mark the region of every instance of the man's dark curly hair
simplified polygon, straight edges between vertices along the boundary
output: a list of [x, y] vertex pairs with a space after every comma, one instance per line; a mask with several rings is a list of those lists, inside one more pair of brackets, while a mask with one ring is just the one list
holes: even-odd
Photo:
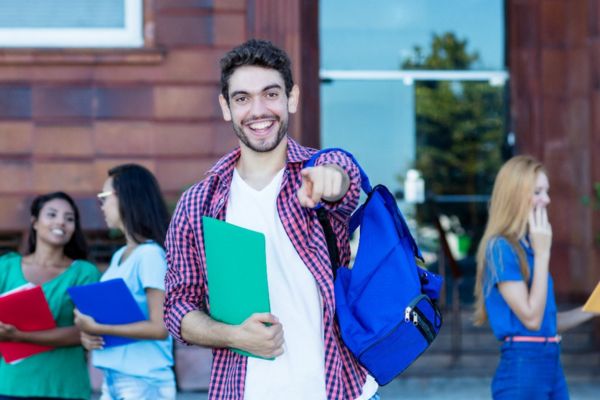
[[236, 69], [243, 66], [258, 66], [276, 70], [280, 73], [284, 81], [286, 94], [288, 97], [294, 84], [292, 76], [291, 63], [287, 54], [282, 50], [274, 45], [270, 41], [255, 39], [251, 39], [230, 51], [220, 60], [221, 74], [221, 93], [229, 104], [228, 88], [229, 90], [229, 79]]

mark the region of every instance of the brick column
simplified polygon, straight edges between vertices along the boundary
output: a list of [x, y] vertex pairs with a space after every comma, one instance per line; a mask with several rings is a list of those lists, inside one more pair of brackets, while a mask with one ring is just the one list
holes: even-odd
[[270, 40], [275, 44], [286, 50], [292, 59], [294, 79], [300, 88], [300, 109], [293, 117], [290, 126], [290, 134], [305, 145], [318, 147], [320, 142], [320, 125], [319, 78], [318, 73], [319, 69], [318, 16], [318, 1], [291, 0], [287, 1], [273, 0], [248, 0], [248, 36]]
[[511, 76], [511, 114], [519, 153], [530, 153], [542, 160], [547, 166], [551, 185], [551, 199], [550, 216], [553, 227], [553, 242], [551, 268], [558, 296], [577, 298], [585, 296], [600, 278], [600, 271], [596, 264], [600, 254], [593, 238], [600, 229], [599, 213], [582, 204], [582, 197], [591, 193], [593, 183], [600, 180], [600, 160], [593, 152], [600, 150], [600, 121], [597, 116], [600, 109], [600, 71], [599, 2], [583, 0], [508, 0], [507, 5], [508, 59]]

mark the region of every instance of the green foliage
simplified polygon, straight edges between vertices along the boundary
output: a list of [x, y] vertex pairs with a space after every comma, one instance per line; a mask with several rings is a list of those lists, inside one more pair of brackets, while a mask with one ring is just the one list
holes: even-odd
[[[436, 194], [464, 194], [489, 193], [494, 177], [502, 162], [502, 146], [504, 139], [503, 125], [504, 105], [504, 87], [492, 87], [486, 82], [434, 82], [427, 81], [416, 83], [416, 114], [417, 148], [416, 166], [422, 173], [426, 180], [429, 190]], [[441, 35], [433, 35], [430, 53], [425, 55], [420, 47], [415, 47], [415, 56], [404, 61], [403, 68], [418, 69], [467, 69], [479, 59], [478, 53], [467, 52], [467, 40], [459, 40], [452, 32]]]
[[470, 54], [466, 52], [467, 40], [459, 40], [453, 32], [448, 32], [441, 35], [433, 34], [430, 53], [424, 55], [423, 50], [420, 46], [413, 46], [414, 53], [412, 57], [403, 61], [401, 69], [417, 69], [456, 70], [469, 69], [475, 62], [479, 60], [479, 55], [475, 52]]
[[[592, 189], [592, 198], [586, 195], [581, 197], [581, 201], [583, 205], [588, 206], [593, 206], [593, 209], [596, 211], [600, 210], [600, 182], [594, 182]], [[596, 233], [595, 241], [597, 245], [600, 245], [600, 233]]]
[[[415, 165], [425, 179], [428, 191], [437, 195], [448, 194], [490, 194], [495, 175], [503, 162], [504, 124], [504, 87], [495, 87], [486, 82], [419, 81], [415, 84], [416, 112], [417, 149]], [[455, 70], [468, 69], [479, 61], [479, 55], [475, 52], [469, 52], [467, 48], [467, 40], [459, 40], [454, 33], [449, 32], [439, 35], [434, 33], [428, 54], [418, 46], [414, 48], [414, 54], [402, 62], [403, 69], [451, 69]], [[457, 215], [464, 227], [471, 231], [482, 229], [485, 223], [485, 208], [473, 204], [465, 205], [448, 206], [453, 209], [444, 211]]]

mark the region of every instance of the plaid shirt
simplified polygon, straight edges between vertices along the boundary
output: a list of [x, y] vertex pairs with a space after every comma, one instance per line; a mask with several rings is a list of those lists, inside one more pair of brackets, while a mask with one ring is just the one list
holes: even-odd
[[[284, 228], [296, 251], [315, 279], [323, 299], [323, 311], [325, 380], [328, 399], [354, 399], [360, 396], [367, 374], [342, 342], [335, 317], [335, 303], [332, 272], [325, 237], [315, 212], [300, 205], [296, 194], [302, 183], [300, 172], [304, 163], [316, 150], [303, 147], [288, 137], [287, 164], [277, 202], [277, 209]], [[207, 174], [204, 180], [187, 190], [179, 201], [168, 231], [166, 242], [168, 269], [166, 276], [165, 320], [167, 328], [178, 341], [185, 342], [181, 335], [181, 320], [190, 311], [199, 309], [208, 312], [206, 269], [201, 217], [208, 216], [224, 220], [226, 215], [226, 208], [234, 168], [240, 156], [239, 147], [221, 159]], [[341, 265], [347, 265], [350, 257], [348, 223], [349, 217], [357, 204], [360, 191], [360, 177], [357, 167], [342, 153], [333, 152], [320, 155], [316, 165], [337, 164], [347, 172], [350, 178], [350, 188], [341, 200], [335, 203], [323, 203], [330, 212], [330, 219], [338, 240]], [[214, 348], [209, 392], [209, 399], [243, 399], [247, 358], [224, 348]]]

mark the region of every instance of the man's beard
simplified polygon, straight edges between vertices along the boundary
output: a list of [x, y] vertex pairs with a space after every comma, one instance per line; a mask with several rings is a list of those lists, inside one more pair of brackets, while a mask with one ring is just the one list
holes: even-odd
[[[242, 126], [238, 125], [234, 122], [232, 124], [237, 137], [243, 144], [252, 150], [260, 153], [269, 152], [276, 148], [281, 142], [286, 135], [288, 126], [287, 121], [282, 121], [281, 119], [277, 118], [276, 122], [279, 122], [280, 126], [276, 136], [271, 142], [267, 142], [263, 141], [258, 144], [253, 144], [248, 137], [244, 132]], [[265, 118], [262, 116], [254, 119], [258, 119]]]

